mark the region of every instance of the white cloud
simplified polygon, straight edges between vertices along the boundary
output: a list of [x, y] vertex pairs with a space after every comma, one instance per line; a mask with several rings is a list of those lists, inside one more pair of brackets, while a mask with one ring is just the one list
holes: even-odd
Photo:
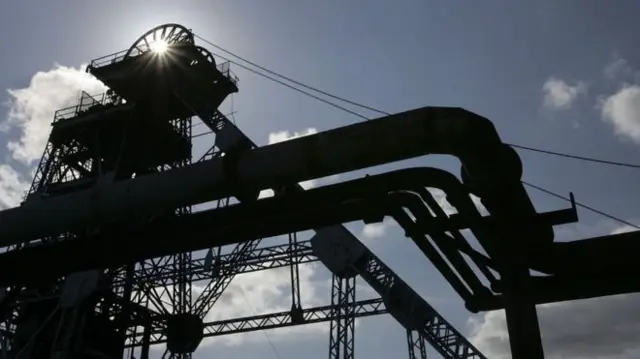
[[577, 82], [572, 85], [563, 80], [551, 76], [544, 84], [542, 88], [544, 95], [544, 106], [549, 109], [556, 110], [565, 110], [570, 108], [579, 95], [586, 94], [587, 90], [587, 85], [582, 82]]
[[0, 165], [0, 209], [15, 207], [19, 204], [29, 185], [29, 182], [24, 179], [22, 175], [15, 171], [13, 167], [5, 164]]
[[316, 134], [318, 129], [312, 127], [304, 130], [300, 132], [291, 133], [287, 130], [275, 132], [269, 134], [268, 143], [271, 144], [287, 141], [292, 139], [309, 135]]
[[[235, 276], [206, 317], [204, 322], [212, 322], [236, 318], [250, 317], [264, 314], [289, 311], [291, 307], [291, 284], [289, 267], [280, 268], [247, 273]], [[327, 305], [330, 301], [330, 278], [328, 272], [320, 262], [299, 264], [299, 277], [301, 301], [303, 308]], [[314, 336], [324, 333], [328, 333], [329, 323], [280, 328], [276, 330], [269, 330], [269, 340], [276, 341], [299, 340], [306, 336]], [[200, 345], [200, 350], [213, 344], [231, 346], [264, 341], [264, 334], [259, 331], [245, 333], [206, 338]], [[156, 294], [164, 300], [163, 306], [167, 311], [172, 312], [170, 294], [175, 289], [170, 285], [163, 288], [156, 288]], [[206, 281], [192, 284], [193, 302], [197, 299], [204, 289]], [[319, 271], [324, 272], [325, 276], [318, 276]], [[361, 289], [358, 293], [368, 293]], [[159, 310], [153, 305], [154, 310]]]
[[640, 85], [631, 85], [625, 84], [619, 91], [604, 99], [601, 104], [601, 113], [603, 121], [613, 125], [615, 133], [622, 138], [630, 140], [637, 144], [640, 144]]
[[637, 228], [630, 225], [624, 225], [622, 226], [617, 228], [612, 231], [611, 234], [620, 234], [630, 232], [638, 231], [638, 229]]
[[[251, 316], [268, 313], [287, 311], [291, 309], [291, 292], [289, 267], [250, 273], [236, 276], [207, 317], [206, 321], [212, 321]], [[319, 280], [315, 278], [320, 262], [299, 265], [299, 273], [301, 300], [303, 307], [319, 306], [328, 304], [330, 297], [330, 282], [326, 280]], [[328, 322], [320, 325], [290, 327], [269, 332], [269, 338], [274, 341], [293, 340], [299, 340], [301, 335], [316, 335], [328, 332]], [[202, 346], [208, 346], [212, 344], [238, 345], [247, 342], [264, 341], [264, 334], [257, 332], [243, 334], [210, 338], [203, 342]]]
[[91, 94], [103, 93], [106, 89], [103, 84], [83, 70], [84, 66], [77, 68], [55, 65], [53, 69], [45, 72], [38, 72], [32, 78], [28, 87], [19, 89], [9, 89], [9, 111], [6, 120], [1, 123], [3, 130], [17, 129], [19, 133], [19, 140], [9, 142], [8, 147], [13, 158], [28, 165], [40, 158], [49, 135], [54, 114], [57, 110], [74, 105], [78, 100], [82, 89]]
[[28, 86], [24, 88], [14, 89], [8, 89], [9, 99], [6, 104], [8, 110], [6, 116], [0, 123], [0, 130], [7, 132], [16, 130], [18, 139], [10, 141], [7, 145], [12, 159], [20, 162], [28, 166], [26, 173], [21, 173], [9, 164], [0, 164], [0, 208], [13, 207], [19, 204], [30, 183], [34, 170], [35, 160], [40, 158], [49, 135], [55, 111], [73, 105], [78, 99], [82, 89], [95, 92], [102, 92], [106, 89], [102, 84], [83, 70], [84, 66], [77, 68], [56, 65], [50, 71], [38, 72], [32, 77]]
[[[273, 269], [243, 274], [235, 277], [207, 317], [207, 321], [221, 320], [236, 317], [241, 317], [280, 311], [289, 310], [291, 303], [290, 274], [288, 266], [283, 268]], [[318, 283], [314, 277], [320, 264], [319, 262], [299, 264], [299, 275], [301, 290], [301, 300], [305, 306], [313, 306], [326, 304], [328, 297], [328, 293], [319, 293], [319, 285], [324, 287], [325, 283]], [[322, 294], [326, 294], [322, 300], [321, 301]]]
[[374, 239], [384, 237], [386, 234], [388, 229], [397, 223], [387, 215], [382, 222], [377, 223], [373, 223], [363, 226], [362, 231], [362, 236], [367, 239]]

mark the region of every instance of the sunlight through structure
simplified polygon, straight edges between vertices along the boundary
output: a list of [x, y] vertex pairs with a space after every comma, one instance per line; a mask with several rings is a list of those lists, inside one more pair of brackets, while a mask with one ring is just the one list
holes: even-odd
[[150, 46], [151, 50], [160, 55], [165, 54], [168, 48], [168, 43], [164, 40], [158, 40], [158, 41], [151, 43]]
[[[163, 359], [191, 359], [204, 338], [329, 321], [329, 359], [354, 359], [355, 318], [389, 313], [406, 332], [410, 359], [426, 359], [427, 343], [445, 359], [487, 359], [476, 347], [351, 233], [343, 223], [375, 224], [391, 218], [447, 282], [471, 312], [505, 310], [512, 359], [544, 359], [536, 305], [640, 291], [637, 279], [638, 232], [554, 243], [554, 226], [577, 222], [577, 203], [570, 194], [571, 207], [538, 214], [522, 182], [523, 164], [516, 150], [502, 141], [490, 119], [457, 107], [422, 107], [260, 148], [218, 109], [223, 101], [238, 90], [238, 80], [229, 69], [230, 60], [217, 65], [213, 53], [195, 43], [194, 33], [180, 24], [164, 24], [144, 33], [129, 49], [91, 61], [86, 70], [110, 89], [102, 96], [83, 93], [77, 105], [55, 112], [51, 133], [29, 191], [21, 206], [0, 211], [0, 359], [119, 359], [149, 359], [152, 345], [164, 345]], [[245, 273], [288, 267], [291, 308], [287, 311], [205, 322], [235, 276]], [[460, 175], [432, 167], [404, 168], [304, 190], [298, 183], [422, 157], [428, 155], [453, 155], [461, 162]], [[311, 307], [302, 302], [299, 264], [319, 261], [332, 274], [330, 305]], [[356, 300], [356, 278], [362, 279], [375, 293], [375, 299]], [[211, 133], [205, 154], [195, 156], [193, 139]], [[429, 189], [441, 190], [454, 214]], [[309, 241], [299, 241], [298, 232], [316, 232]], [[470, 195], [479, 198], [487, 213], [482, 213]], [[203, 124], [208, 132], [192, 133], [197, 124]], [[273, 197], [260, 198], [263, 190], [273, 190]], [[264, 246], [275, 239], [281, 244]]]

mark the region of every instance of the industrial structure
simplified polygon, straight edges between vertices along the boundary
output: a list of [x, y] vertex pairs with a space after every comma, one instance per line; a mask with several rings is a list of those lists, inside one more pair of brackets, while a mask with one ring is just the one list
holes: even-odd
[[[8, 249], [0, 255], [0, 318], [2, 333], [0, 359], [149, 357], [150, 345], [166, 343], [165, 357], [189, 358], [205, 337], [330, 321], [329, 358], [354, 358], [354, 320], [358, 317], [390, 313], [406, 331], [410, 358], [425, 358], [427, 343], [445, 358], [486, 358], [474, 346], [341, 224], [357, 221], [373, 224], [391, 216], [440, 272], [473, 312], [506, 309], [513, 359], [543, 358], [535, 304], [637, 291], [635, 281], [618, 279], [632, 263], [633, 234], [586, 240], [566, 243], [553, 243], [553, 226], [577, 221], [576, 207], [538, 214], [521, 184], [522, 164], [514, 150], [502, 142], [489, 120], [459, 108], [426, 107], [259, 148], [218, 109], [226, 98], [238, 90], [238, 78], [233, 75], [228, 62], [219, 64], [208, 50], [195, 44], [193, 32], [178, 24], [166, 24], [146, 32], [128, 50], [92, 61], [86, 70], [110, 88], [103, 96], [83, 93], [77, 106], [55, 112], [50, 137], [28, 193], [21, 206], [0, 212], [0, 245]], [[292, 286], [291, 311], [207, 323], [205, 317], [237, 274], [289, 266]], [[462, 163], [461, 180], [444, 170], [424, 167], [399, 170], [303, 191], [299, 182], [430, 154], [456, 155]], [[333, 273], [331, 306], [302, 308], [297, 266], [317, 259]], [[215, 141], [199, 159], [193, 156], [193, 118], [198, 118], [215, 136]], [[359, 275], [380, 297], [359, 302], [355, 297], [355, 278]], [[458, 213], [447, 215], [427, 188], [441, 188]], [[285, 245], [261, 246], [262, 239], [286, 234], [290, 240]], [[475, 250], [461, 233], [469, 228], [485, 252]], [[482, 216], [471, 199], [471, 192], [480, 198], [490, 215]], [[315, 230], [311, 241], [298, 241], [296, 232]], [[205, 281], [204, 289], [194, 297], [193, 282]], [[259, 198], [260, 190], [273, 189], [274, 197]], [[221, 246], [234, 245], [232, 252], [222, 255]], [[30, 267], [36, 262], [47, 271], [35, 271]], [[202, 250], [207, 253], [197, 258], [192, 252]], [[531, 277], [531, 269], [544, 274]], [[209, 202], [207, 210], [195, 207]]]

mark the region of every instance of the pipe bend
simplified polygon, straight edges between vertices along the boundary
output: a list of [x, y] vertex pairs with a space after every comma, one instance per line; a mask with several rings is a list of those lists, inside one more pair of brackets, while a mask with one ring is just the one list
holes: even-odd
[[[469, 265], [460, 254], [463, 249], [456, 242], [455, 238], [447, 235], [441, 230], [430, 231], [419, 223], [429, 226], [429, 220], [434, 218], [423, 199], [417, 192], [403, 191], [398, 191], [388, 194], [388, 205], [390, 214], [406, 232], [418, 247], [422, 250], [460, 296], [466, 301], [471, 299], [472, 293], [477, 294], [489, 293], [488, 289], [482, 284]], [[426, 238], [427, 233], [431, 237], [435, 246]], [[414, 216], [415, 221], [406, 214], [405, 210]], [[442, 260], [442, 255], [446, 258], [451, 265]], [[453, 266], [458, 274], [454, 273], [451, 267]], [[441, 254], [437, 251], [436, 247], [440, 250]]]

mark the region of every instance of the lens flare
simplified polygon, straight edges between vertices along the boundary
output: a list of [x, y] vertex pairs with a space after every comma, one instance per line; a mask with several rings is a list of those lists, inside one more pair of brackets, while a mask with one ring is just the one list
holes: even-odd
[[166, 41], [162, 40], [160, 40], [153, 42], [150, 46], [151, 50], [155, 52], [156, 53], [161, 54], [165, 53], [168, 48], [168, 45]]

